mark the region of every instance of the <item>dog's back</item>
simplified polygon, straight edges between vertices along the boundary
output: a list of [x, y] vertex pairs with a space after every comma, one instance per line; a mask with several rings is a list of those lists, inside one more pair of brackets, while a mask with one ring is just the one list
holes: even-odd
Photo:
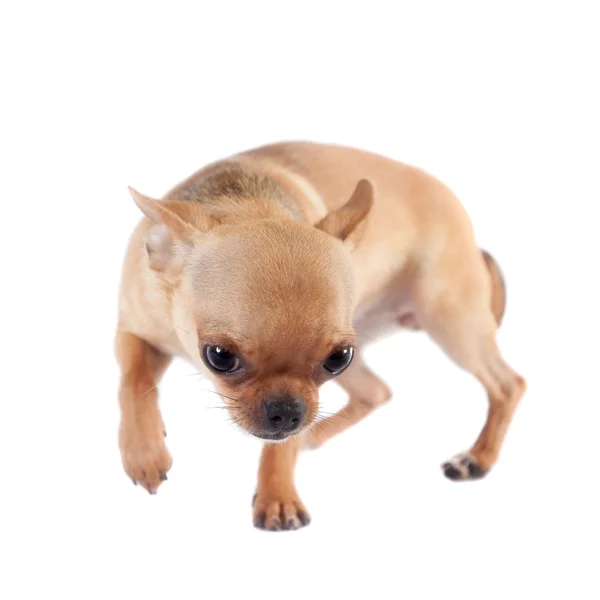
[[290, 184], [303, 187], [302, 202], [309, 203], [321, 214], [340, 207], [350, 196], [358, 180], [367, 177], [376, 185], [375, 202], [367, 223], [363, 238], [355, 253], [356, 268], [364, 289], [363, 302], [367, 303], [393, 282], [400, 272], [406, 271], [407, 276], [416, 269], [426, 269], [429, 263], [436, 262], [441, 255], [456, 255], [458, 261], [466, 256], [477, 257], [477, 261], [482, 262], [480, 252], [476, 245], [469, 217], [456, 196], [440, 181], [425, 171], [380, 155], [349, 147], [305, 142], [284, 142], [254, 149], [231, 157], [249, 168], [277, 172], [281, 175], [291, 174]]

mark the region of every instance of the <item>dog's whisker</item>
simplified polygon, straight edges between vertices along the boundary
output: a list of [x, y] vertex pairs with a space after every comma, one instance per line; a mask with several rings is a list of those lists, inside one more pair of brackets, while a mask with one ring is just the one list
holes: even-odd
[[243, 421], [243, 419], [238, 419], [240, 420], [232, 421], [228, 423], [229, 429], [236, 430], [241, 430], [242, 432], [246, 432], [245, 428], [240, 425]]
[[204, 391], [215, 394], [221, 397], [222, 398], [227, 398], [227, 399], [237, 403], [238, 402], [243, 404], [247, 404], [249, 403], [241, 398], [234, 398], [226, 395], [220, 392], [213, 390], [205, 389], [202, 391]]
[[319, 423], [326, 423], [324, 422], [330, 423], [335, 426], [340, 430], [343, 430], [342, 426], [340, 424], [329, 418], [324, 418], [320, 420]]
[[193, 334], [187, 330], [180, 326], [176, 324], [175, 326], [182, 331], [186, 333], [191, 336], [193, 336]]
[[244, 412], [240, 412], [227, 418], [231, 421], [241, 420], [245, 419], [247, 415], [248, 414]]
[[180, 376], [183, 378], [197, 376], [204, 379], [205, 377], [205, 375], [203, 373], [199, 372], [195, 372], [191, 373], [187, 373]]
[[[250, 339], [249, 337], [242, 333], [238, 331], [234, 331], [233, 333], [242, 337], [247, 340]], [[233, 339], [235, 339], [234, 337]]]
[[156, 384], [141, 395], [141, 398], [143, 398], [148, 394], [157, 389], [159, 384]]
[[350, 419], [349, 418], [346, 414], [344, 414], [343, 408], [342, 410], [336, 413], [328, 413], [319, 411], [316, 416], [321, 418], [322, 416], [323, 420], [327, 420], [328, 417], [338, 417], [338, 416], [346, 419]]
[[326, 434], [327, 433], [322, 424], [320, 423], [322, 422], [314, 422], [313, 425], [314, 427], [318, 427], [319, 430]]
[[340, 330], [335, 332], [334, 333], [342, 335], [346, 335], [350, 337], [356, 337], [365, 338], [371, 340], [373, 340], [373, 338], [365, 334], [355, 332], [355, 331]]

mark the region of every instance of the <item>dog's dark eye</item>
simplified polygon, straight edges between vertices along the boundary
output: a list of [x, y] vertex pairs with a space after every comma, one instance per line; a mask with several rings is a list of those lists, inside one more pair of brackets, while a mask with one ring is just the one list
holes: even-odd
[[335, 351], [324, 361], [323, 366], [327, 371], [334, 375], [338, 375], [349, 366], [352, 360], [354, 351], [352, 347], [347, 347], [345, 348], [341, 348]]
[[219, 372], [230, 373], [237, 371], [240, 367], [240, 360], [234, 353], [220, 346], [207, 346], [204, 351], [205, 360], [210, 367]]

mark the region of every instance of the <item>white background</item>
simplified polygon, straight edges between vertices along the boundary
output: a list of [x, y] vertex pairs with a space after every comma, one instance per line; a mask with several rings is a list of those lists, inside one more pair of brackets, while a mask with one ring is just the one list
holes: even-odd
[[[1, 129], [2, 391], [0, 397], [0, 598], [35, 598], [333, 598], [358, 595], [375, 598], [599, 598], [600, 592], [598, 461], [600, 457], [599, 359], [598, 221], [600, 145], [599, 24], [591, 3], [415, 3], [259, 3], [194, 2], [184, 8], [177, 3], [3, 3], [0, 15]], [[305, 139], [354, 145], [421, 166], [446, 182], [461, 198], [472, 217], [480, 244], [495, 254], [508, 280], [509, 306], [499, 341], [508, 360], [530, 383], [496, 469], [481, 482], [457, 484], [444, 479], [438, 464], [473, 443], [485, 416], [486, 402], [478, 383], [452, 365], [422, 334], [407, 333], [384, 341], [369, 351], [368, 361], [395, 391], [394, 401], [320, 451], [301, 456], [296, 481], [314, 522], [302, 531], [274, 535], [252, 529], [250, 509], [260, 444], [228, 426], [218, 399], [185, 363], [174, 363], [160, 390], [174, 468], [155, 498], [134, 487], [122, 471], [116, 442], [118, 370], [112, 353], [119, 272], [128, 236], [140, 216], [126, 190], [127, 184], [156, 197], [207, 162], [256, 145], [286, 139]], [[343, 393], [331, 384], [321, 394], [327, 411], [343, 401]]]

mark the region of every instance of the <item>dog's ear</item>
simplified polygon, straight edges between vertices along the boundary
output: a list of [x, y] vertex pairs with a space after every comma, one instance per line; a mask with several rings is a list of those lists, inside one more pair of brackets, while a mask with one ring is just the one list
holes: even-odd
[[375, 194], [373, 183], [368, 179], [361, 179], [358, 183], [349, 201], [339, 208], [329, 213], [315, 225], [319, 229], [335, 237], [352, 246], [357, 244], [363, 232], [367, 217], [373, 204]]
[[156, 270], [164, 270], [177, 253], [177, 248], [193, 245], [194, 241], [204, 232], [208, 231], [214, 224], [209, 216], [205, 214], [199, 207], [187, 202], [165, 201], [156, 200], [146, 196], [129, 187], [129, 191], [137, 205], [144, 215], [152, 221], [153, 225], [149, 230], [146, 239], [146, 247], [150, 260], [151, 267]]

